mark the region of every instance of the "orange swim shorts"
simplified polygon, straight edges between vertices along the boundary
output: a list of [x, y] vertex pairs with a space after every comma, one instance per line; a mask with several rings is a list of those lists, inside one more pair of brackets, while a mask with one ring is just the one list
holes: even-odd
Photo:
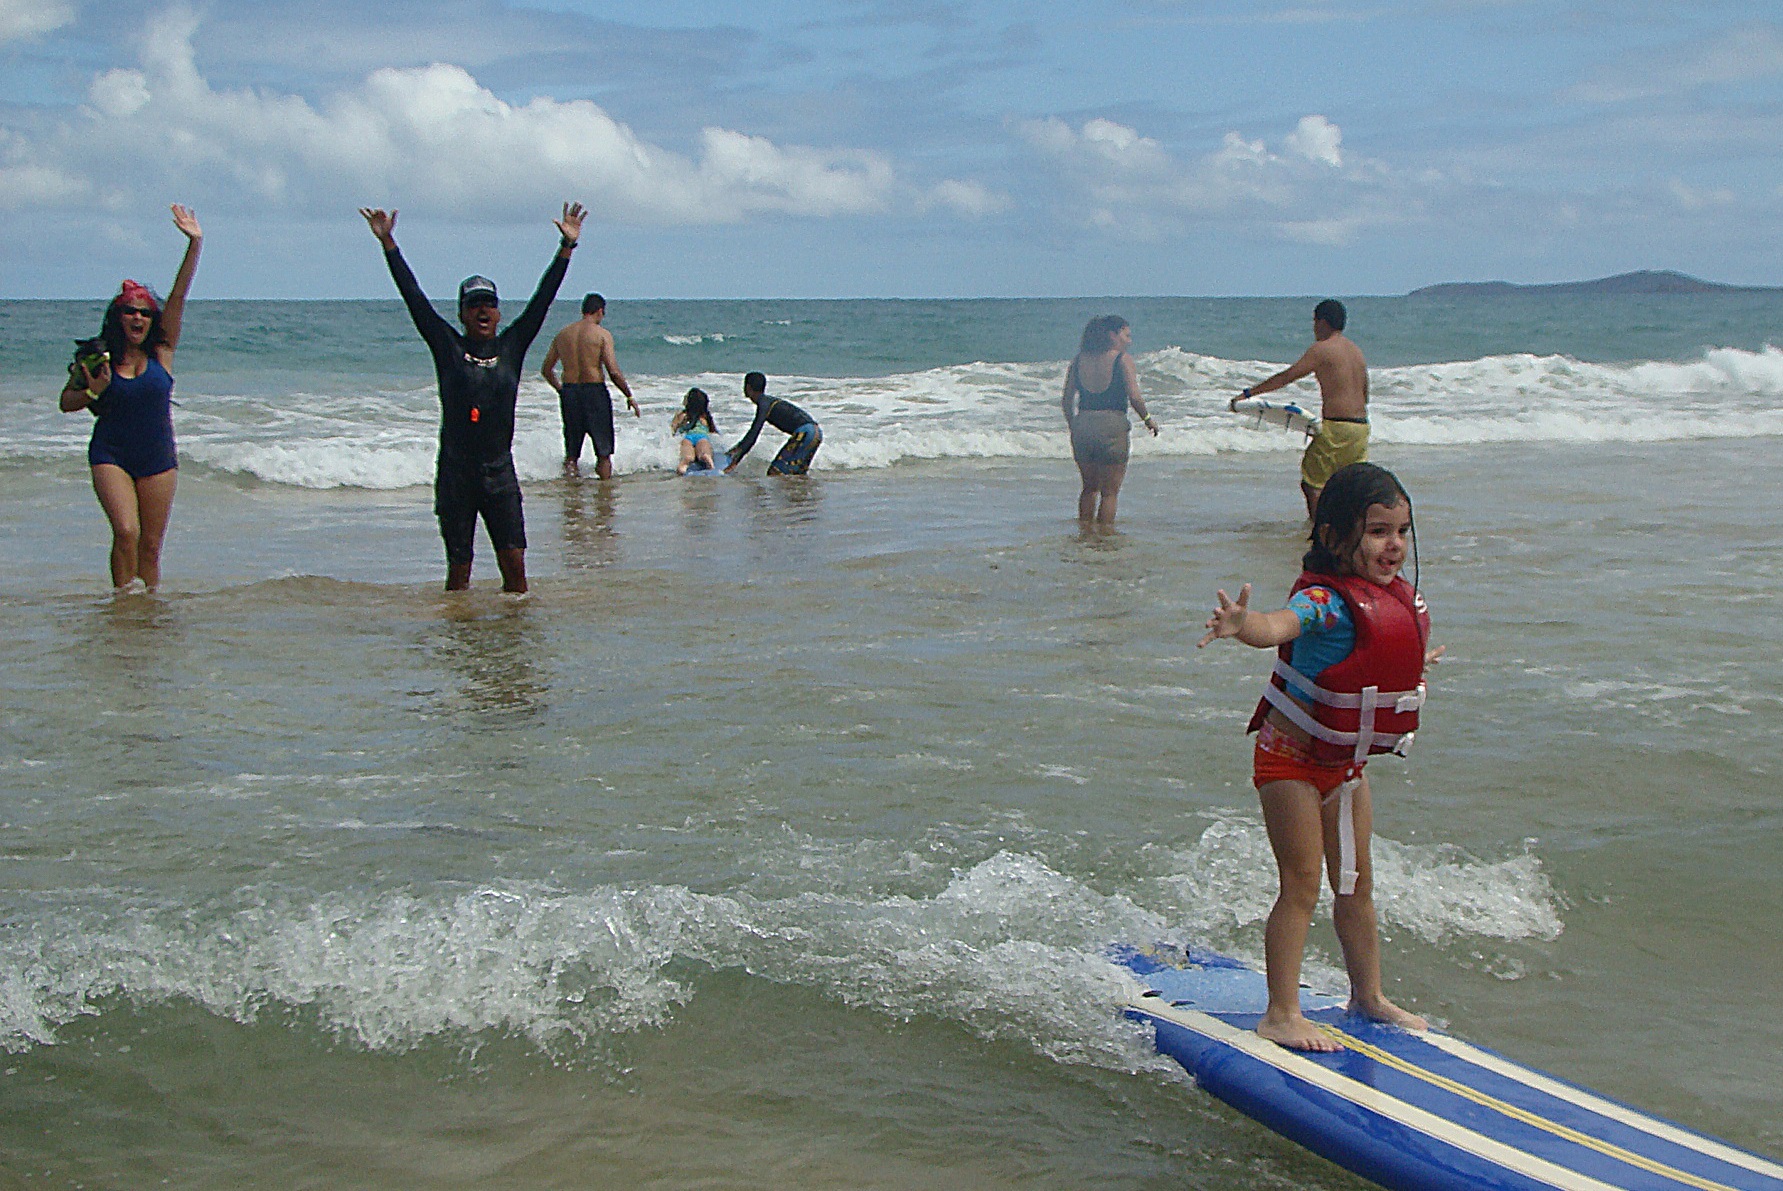
[[1290, 780], [1309, 783], [1322, 798], [1356, 773], [1355, 768], [1348, 764], [1331, 765], [1314, 762], [1306, 745], [1266, 722], [1259, 729], [1253, 757], [1253, 785], [1259, 789], [1271, 782]]

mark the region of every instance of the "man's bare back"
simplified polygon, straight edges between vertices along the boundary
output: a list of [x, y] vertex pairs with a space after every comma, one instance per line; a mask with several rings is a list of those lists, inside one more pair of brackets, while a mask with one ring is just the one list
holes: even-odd
[[1359, 421], [1367, 417], [1368, 382], [1367, 367], [1361, 350], [1342, 333], [1333, 331], [1310, 347], [1302, 359], [1316, 378], [1321, 394], [1321, 417]]
[[1367, 415], [1368, 385], [1367, 367], [1362, 352], [1356, 344], [1321, 320], [1314, 319], [1315, 341], [1296, 363], [1245, 391], [1242, 396], [1259, 396], [1282, 388], [1309, 375], [1315, 376], [1321, 392], [1321, 417], [1328, 419], [1363, 421]]
[[[545, 366], [547, 370], [560, 363], [563, 371], [559, 384], [606, 383], [609, 372], [615, 373], [616, 384], [620, 376], [614, 357], [614, 342], [611, 333], [602, 326], [598, 315], [587, 315], [559, 331], [552, 341]], [[629, 391], [621, 384], [622, 391]]]
[[[642, 413], [615, 358], [613, 335], [601, 325], [605, 314], [605, 299], [594, 293], [584, 296], [582, 318], [559, 331], [552, 341], [541, 369], [541, 376], [559, 396], [564, 420], [565, 446], [565, 475], [579, 475], [579, 460], [585, 435], [594, 439], [598, 476], [604, 480], [612, 476], [611, 455], [614, 443], [610, 397], [605, 386], [609, 379], [624, 395], [634, 417]], [[560, 380], [557, 371], [560, 364], [564, 372]]]

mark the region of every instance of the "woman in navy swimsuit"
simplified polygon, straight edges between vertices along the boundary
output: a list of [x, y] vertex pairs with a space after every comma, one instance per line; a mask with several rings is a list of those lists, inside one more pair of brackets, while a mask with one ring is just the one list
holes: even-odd
[[161, 550], [176, 486], [177, 462], [171, 415], [172, 361], [180, 337], [184, 306], [200, 253], [203, 232], [190, 208], [173, 205], [173, 221], [189, 242], [165, 306], [146, 285], [126, 279], [105, 313], [102, 332], [110, 358], [93, 373], [77, 362], [59, 401], [64, 413], [88, 409], [97, 417], [88, 451], [94, 488], [113, 530], [110, 563], [113, 586], [123, 588], [138, 580], [150, 591], [159, 586]]
[[1121, 316], [1107, 315], [1091, 319], [1083, 332], [1079, 352], [1068, 368], [1062, 396], [1062, 407], [1082, 482], [1078, 506], [1079, 521], [1084, 525], [1112, 526], [1129, 458], [1128, 406], [1141, 416], [1145, 428], [1155, 437], [1160, 431], [1141, 398], [1135, 366], [1127, 350], [1132, 344], [1131, 327]]

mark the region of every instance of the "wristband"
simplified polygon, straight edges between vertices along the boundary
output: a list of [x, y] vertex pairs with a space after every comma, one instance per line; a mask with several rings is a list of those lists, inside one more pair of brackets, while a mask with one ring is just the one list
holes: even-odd
[[1241, 399], [1250, 399], [1252, 396], [1252, 389], [1248, 387], [1241, 392]]

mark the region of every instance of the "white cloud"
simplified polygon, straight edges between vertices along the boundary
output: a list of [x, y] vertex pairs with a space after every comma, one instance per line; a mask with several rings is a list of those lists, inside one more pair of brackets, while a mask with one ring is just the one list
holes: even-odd
[[1343, 164], [1341, 150], [1342, 132], [1323, 115], [1307, 115], [1300, 120], [1294, 132], [1284, 140], [1288, 148], [1308, 160], [1338, 168]]
[[1237, 131], [1229, 131], [1224, 136], [1221, 147], [1209, 160], [1214, 164], [1224, 167], [1244, 165], [1266, 165], [1271, 157], [1263, 140], [1247, 141]]
[[1686, 211], [1699, 211], [1716, 207], [1730, 206], [1736, 202], [1736, 197], [1732, 191], [1725, 188], [1701, 189], [1690, 186], [1674, 176], [1667, 184], [1666, 189], [1679, 207]]
[[[151, 22], [135, 68], [113, 69], [94, 77], [82, 112], [34, 138], [28, 147], [39, 165], [78, 180], [94, 162], [93, 175], [81, 184], [102, 195], [114, 184], [96, 165], [124, 154], [144, 166], [129, 179], [132, 195], [144, 187], [143, 169], [161, 169], [160, 184], [184, 201], [286, 205], [322, 209], [372, 203], [496, 217], [580, 196], [602, 219], [673, 224], [722, 223], [764, 212], [816, 217], [876, 214], [929, 202], [967, 213], [994, 209], [996, 198], [975, 183], [956, 181], [926, 192], [900, 179], [890, 160], [869, 150], [779, 145], [769, 139], [715, 126], [700, 131], [696, 157], [652, 145], [591, 101], [539, 97], [520, 105], [504, 101], [455, 64], [378, 69], [355, 85], [315, 100], [264, 90], [213, 88], [197, 68], [192, 40], [199, 22], [188, 10], [176, 9]], [[19, 206], [54, 189], [20, 182], [0, 189], [0, 201]]]
[[46, 205], [63, 202], [84, 196], [88, 189], [83, 181], [72, 177], [53, 167], [26, 165], [0, 165], [0, 207], [16, 207]]
[[1111, 165], [1125, 171], [1155, 171], [1170, 166], [1169, 158], [1158, 142], [1141, 135], [1134, 129], [1103, 118], [1090, 119], [1077, 130], [1056, 116], [1029, 122], [1019, 125], [1019, 131], [1033, 146], [1054, 157], [1090, 162], [1100, 169]]
[[111, 70], [97, 76], [89, 86], [89, 99], [102, 115], [115, 119], [122, 119], [134, 115], [148, 104], [151, 97], [144, 76], [136, 70]]
[[944, 206], [966, 216], [979, 217], [999, 213], [1011, 206], [1009, 196], [992, 190], [977, 182], [950, 179], [940, 183], [931, 189], [925, 200], [928, 206]]
[[1286, 221], [1278, 225], [1278, 230], [1283, 238], [1297, 242], [1330, 247], [1340, 247], [1351, 242], [1363, 225], [1363, 220], [1352, 217], [1348, 218]]
[[54, 30], [71, 22], [74, 17], [73, 4], [68, 0], [0, 0], [0, 45], [10, 41], [31, 38]]
[[[1155, 236], [1178, 232], [1186, 219], [1258, 220], [1282, 238], [1303, 243], [1335, 244], [1348, 242], [1363, 227], [1386, 220], [1386, 205], [1361, 203], [1362, 193], [1387, 181], [1383, 167], [1373, 162], [1345, 161], [1341, 129], [1322, 115], [1307, 115], [1282, 139], [1282, 152], [1272, 151], [1266, 141], [1229, 131], [1215, 150], [1195, 160], [1178, 161], [1157, 141], [1105, 118], [1088, 121], [1077, 131], [1058, 117], [1024, 123], [1018, 129], [1030, 145], [1057, 164], [1081, 189], [1086, 208], [1083, 219], [1094, 227], [1127, 229], [1138, 235]], [[1329, 214], [1331, 205], [1350, 201], [1357, 208], [1346, 213]]]
[[0, 127], [0, 208], [43, 205], [66, 201], [81, 196], [85, 191], [84, 183], [55, 167], [37, 160], [29, 143]]
[[1566, 94], [1571, 98], [1592, 104], [1616, 104], [1718, 86], [1783, 79], [1783, 31], [1774, 25], [1758, 24], [1727, 32], [1711, 40], [1669, 51], [1662, 55], [1628, 59], [1613, 69], [1602, 71], [1592, 80], [1573, 87]]

